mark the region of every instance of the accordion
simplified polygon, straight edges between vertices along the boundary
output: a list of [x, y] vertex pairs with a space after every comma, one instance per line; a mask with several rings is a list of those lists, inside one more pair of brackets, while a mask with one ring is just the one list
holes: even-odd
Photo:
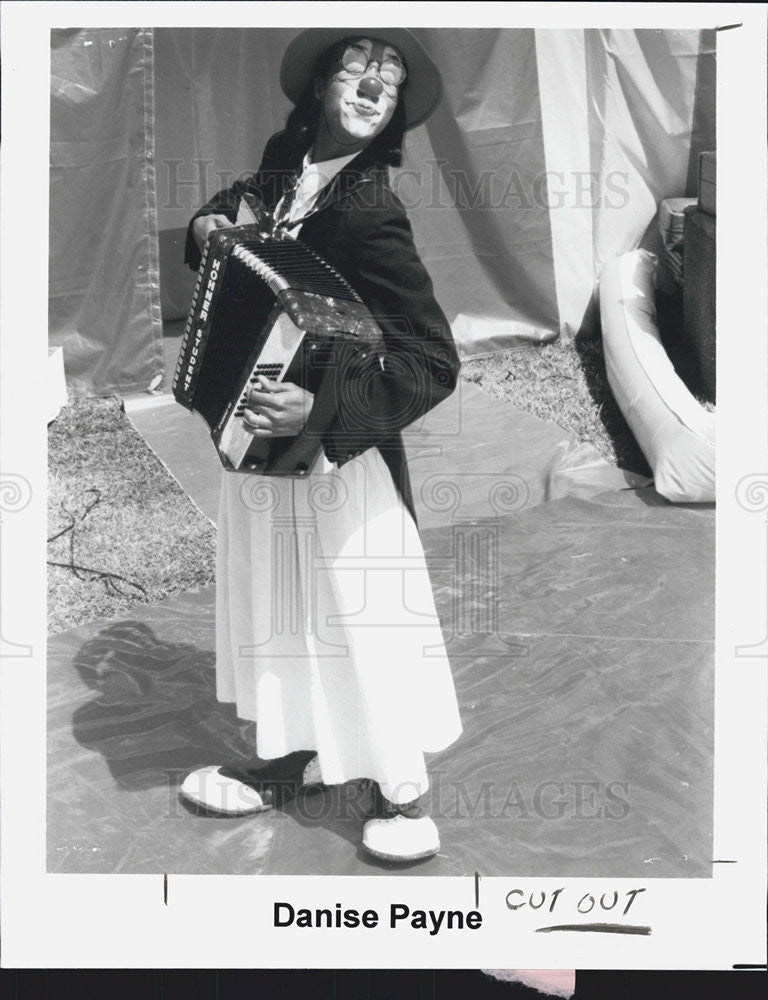
[[[382, 334], [362, 300], [341, 275], [304, 244], [290, 238], [264, 235], [255, 224], [215, 230], [210, 234], [203, 255], [172, 385], [173, 396], [181, 405], [200, 414], [210, 428], [212, 439], [225, 469], [252, 474], [302, 476], [310, 471], [322, 448], [322, 434], [334, 416], [340, 383], [359, 357], [382, 351]], [[312, 411], [302, 431], [295, 437], [255, 438], [242, 423], [242, 414], [249, 391], [260, 374], [274, 381], [290, 381], [316, 394]]]

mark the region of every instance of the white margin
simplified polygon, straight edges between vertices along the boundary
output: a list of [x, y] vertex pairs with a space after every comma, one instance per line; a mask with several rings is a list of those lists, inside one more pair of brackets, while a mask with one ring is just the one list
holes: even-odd
[[[447, 26], [570, 27], [601, 26], [696, 27], [743, 23], [719, 35], [718, 278], [718, 561], [715, 855], [738, 863], [716, 866], [712, 880], [482, 879], [483, 931], [439, 934], [397, 929], [284, 932], [271, 928], [271, 902], [282, 898], [304, 905], [375, 907], [385, 916], [389, 903], [402, 902], [414, 908], [473, 908], [474, 880], [442, 878], [275, 878], [171, 876], [168, 907], [163, 904], [162, 876], [61, 876], [45, 874], [45, 426], [38, 396], [44, 391], [46, 354], [49, 29], [53, 26], [195, 25], [273, 26], [350, 21], [349, 4], [5, 3], [2, 8], [2, 297], [0, 315], [2, 334], [2, 491], [30, 484], [28, 503], [1, 516], [3, 636], [26, 656], [5, 648], [1, 657], [2, 961], [9, 968], [226, 968], [351, 967], [728, 969], [735, 963], [765, 963], [766, 656], [737, 657], [734, 647], [760, 643], [766, 632], [766, 512], [736, 503], [737, 488], [745, 476], [768, 477], [766, 450], [766, 305], [765, 4], [482, 4], [402, 4], [353, 9], [356, 22]], [[651, 937], [534, 935], [531, 912], [508, 910], [504, 898], [513, 889], [550, 891], [562, 885], [570, 908], [582, 894], [645, 887], [632, 912], [636, 920], [653, 926]]]

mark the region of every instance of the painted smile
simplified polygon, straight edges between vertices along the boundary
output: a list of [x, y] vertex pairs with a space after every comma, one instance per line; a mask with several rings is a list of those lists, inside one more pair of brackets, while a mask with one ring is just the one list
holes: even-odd
[[376, 108], [370, 105], [357, 101], [349, 101], [348, 104], [354, 111], [358, 115], [365, 118], [373, 118], [378, 116], [378, 112]]

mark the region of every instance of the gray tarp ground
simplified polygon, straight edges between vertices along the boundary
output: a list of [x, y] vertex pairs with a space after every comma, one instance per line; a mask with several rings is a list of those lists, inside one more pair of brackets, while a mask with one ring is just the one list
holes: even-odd
[[[433, 807], [444, 839], [441, 855], [417, 867], [420, 874], [520, 874], [528, 876], [709, 876], [711, 862], [714, 581], [714, 513], [710, 507], [673, 507], [552, 427], [466, 387], [406, 438], [425, 544], [466, 728], [459, 741], [431, 761]], [[714, 146], [714, 34], [702, 31], [505, 31], [438, 29], [420, 31], [446, 67], [446, 102], [428, 125], [409, 135], [410, 160], [399, 179], [420, 250], [464, 352], [568, 335], [590, 322], [595, 277], [608, 257], [639, 245], [661, 198], [693, 193], [696, 152]], [[189, 214], [223, 180], [255, 167], [265, 139], [281, 125], [288, 104], [274, 85], [280, 54], [292, 31], [87, 29], [52, 32], [50, 279], [51, 342], [63, 345], [71, 392], [137, 392], [162, 372], [159, 246], [176, 255], [162, 273], [166, 317], [183, 314], [190, 287], [179, 263], [178, 236]], [[348, 785], [259, 819], [203, 819], [178, 804], [176, 784], [191, 767], [252, 754], [253, 729], [215, 701], [213, 589], [134, 609], [124, 621], [92, 623], [50, 640], [48, 868], [60, 872], [382, 873], [359, 849], [360, 825]], [[130, 410], [135, 424], [203, 510], [214, 518], [219, 469], [200, 421], [158, 398]], [[497, 576], [472, 559], [491, 540]]]
[[[415, 868], [377, 867], [359, 848], [362, 802], [354, 782], [269, 814], [237, 820], [199, 817], [177, 800], [177, 783], [196, 766], [252, 756], [254, 729], [214, 698], [214, 588], [175, 596], [152, 607], [137, 607], [122, 621], [96, 622], [50, 638], [48, 866], [58, 872], [378, 874], [400, 871], [429, 875], [473, 874], [575, 877], [705, 877], [710, 875], [713, 789], [714, 513], [712, 506], [675, 507], [572, 442], [564, 432], [464, 385], [407, 443], [412, 457], [432, 451], [430, 459], [411, 463], [425, 549], [458, 693], [465, 732], [453, 746], [430, 758], [432, 808], [441, 829], [442, 853]], [[188, 476], [193, 497], [204, 510], [214, 499], [195, 437], [167, 428], [195, 418], [161, 402], [154, 412], [140, 409], [131, 416], [171, 470]], [[439, 484], [447, 479], [464, 487], [449, 503]], [[490, 540], [496, 561], [476, 560]]]

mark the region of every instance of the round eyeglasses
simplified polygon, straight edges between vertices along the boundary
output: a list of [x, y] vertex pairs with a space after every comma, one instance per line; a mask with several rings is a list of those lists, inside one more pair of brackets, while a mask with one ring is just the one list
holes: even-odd
[[[351, 45], [344, 50], [341, 61], [345, 70], [352, 76], [362, 76], [371, 64], [366, 51], [359, 46]], [[393, 57], [388, 57], [379, 62], [375, 60], [373, 62], [378, 65], [378, 75], [383, 83], [392, 86], [399, 86], [406, 79], [406, 70], [402, 62]]]

